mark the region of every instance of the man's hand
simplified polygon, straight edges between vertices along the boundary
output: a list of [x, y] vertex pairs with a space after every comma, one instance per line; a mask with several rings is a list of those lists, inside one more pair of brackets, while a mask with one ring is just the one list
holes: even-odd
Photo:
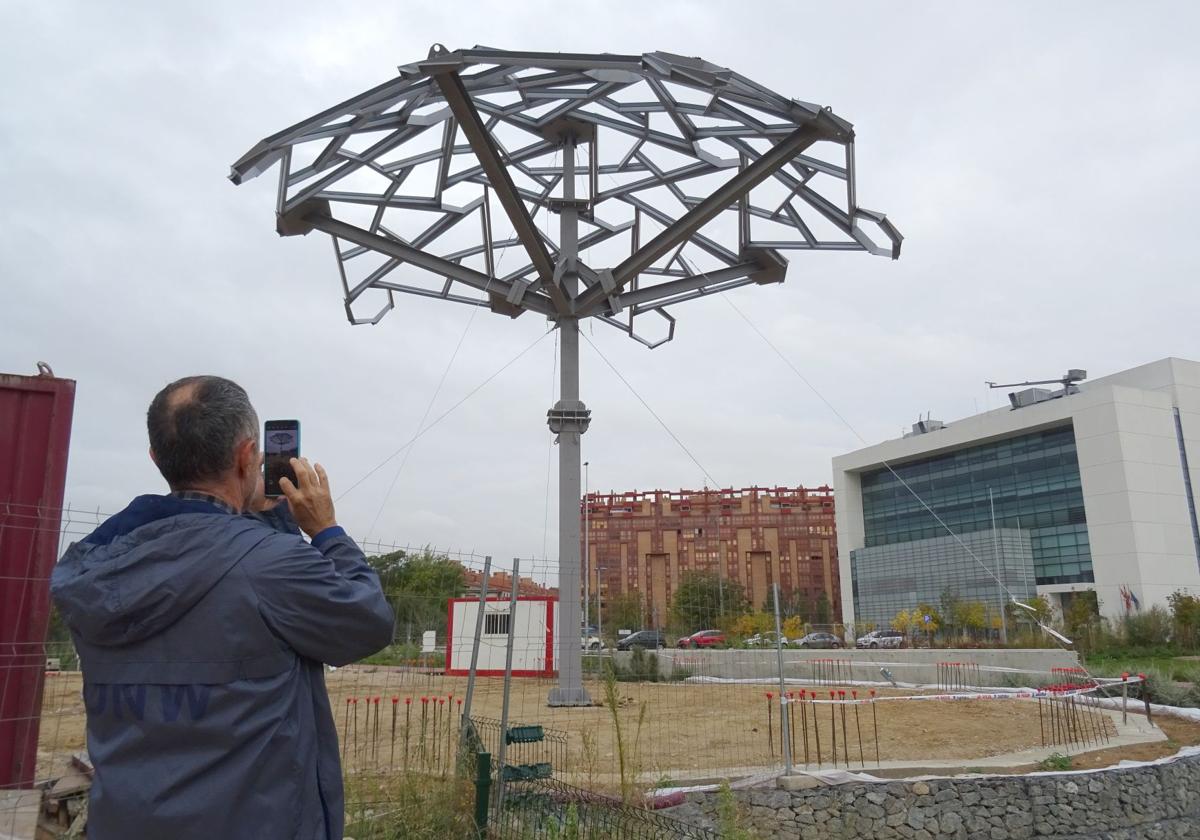
[[248, 502], [246, 506], [246, 511], [252, 513], [259, 513], [269, 511], [283, 501], [281, 497], [268, 498], [265, 494], [265, 484], [261, 469], [260, 469], [254, 494]]
[[319, 463], [312, 467], [306, 458], [292, 458], [290, 462], [297, 478], [298, 487], [285, 477], [280, 479], [280, 487], [287, 499], [293, 516], [300, 527], [311, 539], [322, 531], [337, 524], [326, 472]]

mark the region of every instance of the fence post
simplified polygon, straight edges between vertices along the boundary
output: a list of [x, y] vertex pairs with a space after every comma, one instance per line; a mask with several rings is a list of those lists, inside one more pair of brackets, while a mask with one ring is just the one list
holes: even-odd
[[478, 752], [475, 786], [474, 822], [478, 838], [486, 837], [487, 830], [491, 780], [491, 754], [486, 752]]
[[506, 657], [501, 720], [501, 727], [498, 756], [497, 785], [497, 811], [502, 808], [505, 791], [505, 779], [507, 736], [511, 688], [513, 654], [516, 619], [515, 615], [518, 596], [520, 559], [514, 558], [513, 565], [507, 640], [506, 641]]
[[780, 611], [779, 602], [779, 583], [774, 583], [773, 588], [777, 657], [781, 719], [781, 730], [783, 741], [783, 753], [785, 765], [785, 773], [790, 774], [793, 768], [791, 751], [789, 722], [787, 712], [787, 702], [785, 684]]
[[[470, 717], [476, 676], [481, 637], [484, 624], [484, 617], [492, 557], [489, 555], [485, 557], [481, 581], [480, 596], [467, 683], [460, 725], [464, 731]], [[446, 664], [449, 669], [452, 651], [448, 650], [446, 656]]]

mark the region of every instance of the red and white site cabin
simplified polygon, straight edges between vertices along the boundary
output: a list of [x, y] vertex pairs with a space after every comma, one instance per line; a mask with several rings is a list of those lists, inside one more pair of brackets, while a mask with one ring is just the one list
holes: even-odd
[[[486, 601], [476, 674], [486, 676], [504, 676], [509, 621], [514, 628], [513, 675], [523, 677], [553, 677], [556, 672], [556, 646], [555, 629], [558, 618], [557, 598], [550, 596], [518, 596], [514, 612], [510, 617], [510, 597], [497, 597]], [[460, 676], [469, 674], [474, 634], [479, 608], [479, 598], [451, 598], [448, 605], [447, 656], [446, 674]]]

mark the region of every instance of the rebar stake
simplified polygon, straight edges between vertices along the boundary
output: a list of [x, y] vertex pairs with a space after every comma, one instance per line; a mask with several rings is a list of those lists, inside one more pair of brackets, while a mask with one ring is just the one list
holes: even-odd
[[773, 728], [773, 713], [772, 704], [773, 692], [766, 692], [768, 731], [768, 741], [771, 758], [773, 759], [775, 755], [774, 749]]
[[813, 725], [818, 767], [819, 770], [822, 764], [821, 744], [819, 734], [819, 724], [817, 712], [818, 711], [815, 705], [816, 694], [815, 689], [811, 694], [811, 699], [809, 703]]
[[836, 692], [829, 690], [831, 715], [832, 749], [834, 767], [837, 767], [836, 758], [836, 750], [837, 742], [836, 733], [837, 729], [836, 716], [836, 704], [834, 703]]
[[865, 768], [865, 762], [863, 750], [861, 727], [859, 707], [856, 690], [852, 690], [851, 694], [854, 702], [854, 706], [857, 736], [860, 755], [860, 766]]
[[873, 723], [875, 742], [877, 767], [881, 766], [880, 760], [879, 741], [876, 707], [876, 693], [874, 689], [871, 689], [870, 692]]
[[396, 728], [399, 696], [392, 696], [391, 737], [389, 764], [389, 771], [394, 771], [394, 757], [396, 742]]
[[841, 715], [843, 734], [843, 749], [845, 765], [848, 769], [850, 762], [848, 748], [847, 715], [845, 701], [845, 690], [839, 690], [839, 703]]

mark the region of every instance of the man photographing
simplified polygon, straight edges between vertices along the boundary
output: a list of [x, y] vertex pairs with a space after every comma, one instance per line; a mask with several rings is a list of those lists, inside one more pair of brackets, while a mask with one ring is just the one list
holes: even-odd
[[339, 840], [343, 830], [343, 790], [336, 731], [324, 682], [323, 663], [344, 666], [391, 643], [394, 618], [378, 578], [355, 543], [337, 524], [326, 472], [302, 459], [292, 459], [297, 481], [280, 481], [286, 500], [273, 509], [263, 498], [258, 418], [243, 388], [227, 379], [197, 375], [170, 384], [154, 398], [147, 415], [151, 457], [172, 490], [167, 496], [143, 495], [67, 551], [52, 573], [51, 592], [70, 630], [82, 663], [89, 754], [95, 770], [87, 824], [89, 840], [167, 840], [261, 838]]

